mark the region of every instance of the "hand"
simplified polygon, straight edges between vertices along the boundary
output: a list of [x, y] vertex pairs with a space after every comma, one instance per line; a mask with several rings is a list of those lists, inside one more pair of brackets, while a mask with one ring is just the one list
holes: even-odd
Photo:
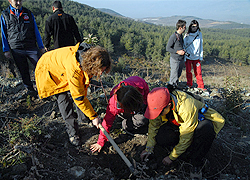
[[169, 157], [168, 155], [167, 157], [165, 157], [162, 161], [163, 164], [165, 165], [169, 165], [173, 162], [172, 161]]
[[48, 52], [49, 50], [49, 48], [45, 47], [45, 51]]
[[180, 55], [184, 55], [185, 53], [185, 51], [183, 50], [178, 50], [176, 53]]
[[45, 48], [41, 48], [43, 49], [40, 49], [40, 51], [42, 54], [45, 53]]
[[99, 154], [100, 150], [101, 152], [102, 146], [96, 143], [96, 144], [91, 145], [90, 149], [92, 152], [93, 153], [97, 151]]
[[99, 128], [99, 124], [101, 123], [101, 119], [98, 117], [92, 120], [93, 125], [97, 127], [98, 130]]
[[4, 51], [4, 55], [7, 59], [11, 59], [12, 58], [11, 55], [10, 51], [6, 51], [5, 53]]
[[141, 160], [142, 161], [148, 161], [148, 158], [151, 153], [145, 150], [143, 151], [142, 152], [140, 156]]

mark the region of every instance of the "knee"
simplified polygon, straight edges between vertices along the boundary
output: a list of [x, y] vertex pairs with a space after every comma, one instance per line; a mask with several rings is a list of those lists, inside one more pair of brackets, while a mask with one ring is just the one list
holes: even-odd
[[158, 145], [159, 144], [161, 146], [167, 147], [165, 146], [176, 146], [174, 145], [178, 144], [179, 140], [179, 135], [175, 133], [164, 133], [164, 134], [160, 132], [160, 133], [157, 134], [155, 138], [155, 139]]

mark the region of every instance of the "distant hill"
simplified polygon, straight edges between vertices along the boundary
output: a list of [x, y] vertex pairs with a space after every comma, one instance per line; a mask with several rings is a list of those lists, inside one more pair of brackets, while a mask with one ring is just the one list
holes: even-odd
[[139, 19], [137, 20], [144, 22], [153, 24], [157, 25], [168, 26], [175, 26], [176, 22], [180, 19], [184, 20], [189, 24], [192, 20], [196, 19], [199, 23], [201, 28], [210, 28], [229, 29], [237, 29], [250, 28], [250, 25], [237, 23], [236, 22], [226, 21], [219, 21], [207, 19], [202, 19], [197, 17], [191, 16], [173, 16], [169, 17], [150, 17]]
[[113, 16], [122, 17], [126, 17], [110, 9], [102, 8], [96, 8], [102, 12], [106, 13]]
[[[207, 19], [202, 19], [197, 17], [191, 16], [173, 16], [169, 17], [149, 17], [137, 19], [134, 20], [139, 21], [140, 21], [145, 23], [158, 25], [167, 26], [173, 26], [175, 27], [176, 22], [180, 19], [186, 20], [188, 25], [192, 20], [196, 19], [200, 24], [200, 27], [203, 28], [207, 28], [226, 29], [241, 29], [250, 28], [250, 25], [246, 24], [243, 24], [230, 21], [219, 21]], [[126, 17], [110, 9], [102, 8], [98, 8], [100, 11], [108, 14], [113, 16], [122, 17]]]

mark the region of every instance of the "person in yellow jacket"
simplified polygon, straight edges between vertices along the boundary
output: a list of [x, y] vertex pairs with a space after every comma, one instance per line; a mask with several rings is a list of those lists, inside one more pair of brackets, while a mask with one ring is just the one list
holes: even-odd
[[189, 157], [194, 170], [197, 171], [202, 164], [202, 160], [209, 150], [214, 139], [224, 125], [225, 121], [223, 117], [219, 113], [202, 102], [194, 98], [190, 95], [182, 91], [174, 90], [170, 93], [167, 87], [156, 87], [149, 93], [147, 98], [148, 106], [145, 112], [144, 116], [149, 119], [148, 139], [147, 141], [146, 148], [141, 154], [141, 161], [145, 160], [149, 155], [153, 153], [154, 147], [157, 144], [163, 147], [173, 147], [171, 153], [162, 160], [162, 164], [169, 165], [181, 155], [185, 152], [189, 152]]
[[77, 107], [77, 115], [83, 118], [89, 118], [96, 127], [99, 128], [100, 119], [87, 98], [87, 90], [90, 80], [93, 76], [100, 76], [104, 71], [109, 72], [111, 65], [111, 59], [109, 53], [103, 48], [99, 46], [92, 46], [85, 43], [79, 43], [75, 46], [70, 46], [61, 48], [47, 52], [39, 59], [35, 71], [35, 76], [38, 93], [41, 99], [46, 98], [50, 96], [55, 95], [57, 99], [59, 109], [63, 118], [65, 121], [70, 142], [74, 145], [79, 145], [80, 141], [78, 133], [78, 124], [76, 120], [76, 115], [74, 111], [73, 101]]

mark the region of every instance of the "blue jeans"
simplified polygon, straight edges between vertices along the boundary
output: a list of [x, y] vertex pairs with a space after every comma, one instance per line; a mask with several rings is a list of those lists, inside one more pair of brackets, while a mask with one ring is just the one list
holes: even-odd
[[38, 48], [32, 48], [34, 49], [25, 50], [17, 49], [13, 49], [11, 50], [13, 58], [20, 73], [25, 87], [30, 90], [34, 91], [33, 84], [30, 77], [29, 69], [29, 65], [27, 59], [36, 67], [37, 62], [40, 57], [38, 50]]

